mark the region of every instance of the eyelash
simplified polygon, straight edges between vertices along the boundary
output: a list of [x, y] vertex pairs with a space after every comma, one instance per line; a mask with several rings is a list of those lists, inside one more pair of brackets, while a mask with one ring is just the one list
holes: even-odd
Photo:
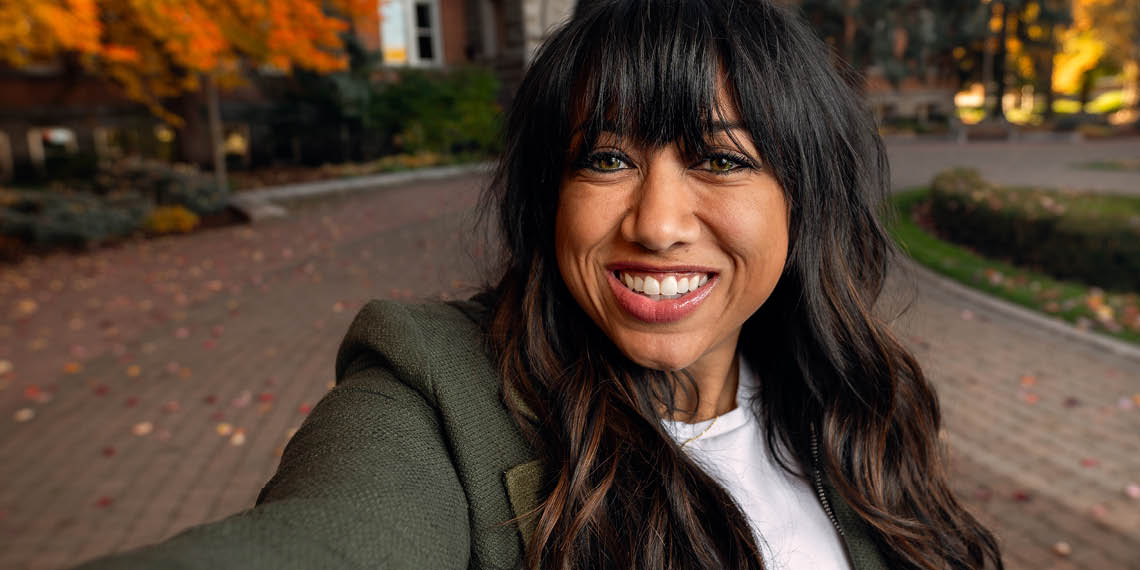
[[[757, 169], [752, 160], [742, 154], [726, 151], [719, 151], [704, 157], [695, 164], [701, 164], [722, 159], [734, 163], [736, 167], [726, 171], [714, 171], [710, 169], [702, 169], [707, 172], [719, 176], [726, 176], [744, 170]], [[629, 166], [632, 162], [625, 154], [614, 150], [601, 150], [584, 155], [577, 164], [578, 169], [585, 169], [601, 173], [607, 173], [622, 169], [608, 170], [594, 168], [596, 161], [607, 158], [613, 158]]]

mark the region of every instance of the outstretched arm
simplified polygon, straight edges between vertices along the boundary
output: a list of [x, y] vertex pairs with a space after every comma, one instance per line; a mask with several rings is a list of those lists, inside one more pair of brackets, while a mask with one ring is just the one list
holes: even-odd
[[437, 412], [418, 392], [395, 379], [386, 369], [363, 361], [354, 365], [344, 380], [318, 404], [286, 448], [277, 473], [263, 489], [254, 508], [214, 523], [192, 528], [164, 542], [82, 565], [80, 570], [115, 570], [143, 568], [250, 569], [382, 568], [389, 569], [466, 569], [470, 551], [468, 506], [441, 431]]

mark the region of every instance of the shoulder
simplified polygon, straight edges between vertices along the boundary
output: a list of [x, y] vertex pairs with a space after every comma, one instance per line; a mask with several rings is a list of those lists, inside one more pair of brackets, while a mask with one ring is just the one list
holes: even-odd
[[375, 300], [365, 305], [354, 319], [340, 346], [336, 361], [336, 380], [339, 385], [354, 376], [382, 370], [400, 382], [416, 390], [431, 404], [438, 405], [441, 393], [458, 389], [499, 392], [498, 377], [485, 349], [485, 335], [480, 323], [488, 308], [479, 301], [409, 303]]

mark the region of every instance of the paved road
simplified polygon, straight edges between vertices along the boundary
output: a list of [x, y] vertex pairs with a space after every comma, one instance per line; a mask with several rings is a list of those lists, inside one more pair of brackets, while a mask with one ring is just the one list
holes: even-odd
[[[467, 293], [478, 280], [483, 260], [471, 236], [469, 216], [481, 178], [471, 177], [403, 186], [309, 203], [285, 219], [253, 227], [224, 228], [184, 237], [133, 243], [84, 255], [61, 255], [0, 269], [0, 525], [0, 568], [61, 568], [91, 557], [159, 540], [189, 526], [245, 509], [275, 467], [280, 447], [329, 385], [335, 348], [353, 313], [370, 297], [407, 299]], [[1140, 501], [1125, 496], [1125, 485], [1140, 480], [1140, 400], [1140, 363], [1048, 335], [920, 277], [892, 280], [885, 309], [898, 305], [916, 283], [918, 297], [896, 329], [916, 352], [941, 393], [956, 490], [998, 532], [1012, 569], [1069, 568], [1108, 570], [1140, 567]], [[914, 161], [942, 164], [928, 144], [911, 149], [891, 148], [897, 176], [917, 176]], [[1068, 558], [1052, 553], [1060, 540], [1072, 546]], [[1000, 165], [994, 149], [977, 155]]]
[[1140, 171], [1111, 171], [1082, 168], [1077, 167], [1091, 162], [1125, 159], [1140, 160], [1140, 139], [1131, 138], [1079, 143], [1055, 142], [1026, 143], [984, 142], [964, 144], [934, 141], [895, 142], [887, 146], [892, 168], [892, 181], [895, 188], [902, 189], [929, 184], [932, 174], [952, 166], [969, 166], [979, 169], [986, 179], [999, 184], [1024, 185], [1037, 185], [1078, 190], [1089, 190], [1140, 193]]

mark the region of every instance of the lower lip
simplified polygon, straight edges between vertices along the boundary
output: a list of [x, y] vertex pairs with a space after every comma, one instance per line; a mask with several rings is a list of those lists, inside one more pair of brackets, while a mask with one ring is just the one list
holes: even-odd
[[612, 272], [607, 272], [608, 280], [619, 305], [629, 314], [635, 318], [644, 322], [656, 324], [676, 322], [684, 318], [694, 311], [706, 299], [718, 280], [718, 275], [712, 276], [706, 284], [675, 299], [654, 300], [631, 290], [618, 280]]

